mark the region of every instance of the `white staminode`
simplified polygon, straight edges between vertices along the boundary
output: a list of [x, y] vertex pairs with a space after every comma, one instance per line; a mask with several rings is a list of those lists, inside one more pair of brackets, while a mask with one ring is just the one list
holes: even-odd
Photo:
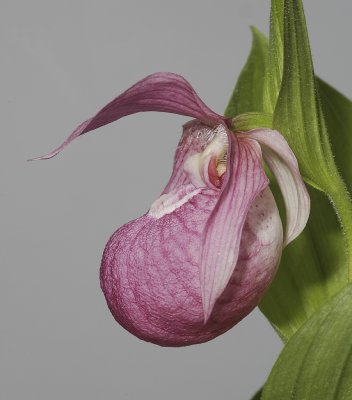
[[162, 195], [153, 202], [148, 213], [149, 216], [159, 219], [165, 215], [173, 212], [187, 202], [204, 188], [211, 186], [213, 186], [207, 175], [208, 165], [212, 157], [214, 157], [221, 159], [226, 154], [227, 146], [227, 135], [225, 127], [220, 125], [212, 130], [211, 140], [203, 151], [195, 154], [186, 159], [183, 166], [184, 170], [188, 175], [191, 183], [176, 188], [170, 192]]
[[217, 159], [221, 159], [226, 152], [227, 148], [227, 134], [224, 126], [220, 125], [214, 129], [215, 136], [202, 152], [194, 154], [187, 159], [184, 164], [184, 169], [188, 174], [191, 181], [195, 187], [205, 187], [209, 185], [209, 180], [204, 174], [205, 167], [207, 168], [210, 161], [212, 157], [216, 157]]
[[181, 206], [187, 202], [193, 197], [198, 194], [202, 190], [199, 188], [195, 188], [193, 185], [189, 184], [181, 188], [177, 188], [168, 193], [162, 195], [152, 203], [148, 215], [158, 219], [167, 214], [171, 213]]

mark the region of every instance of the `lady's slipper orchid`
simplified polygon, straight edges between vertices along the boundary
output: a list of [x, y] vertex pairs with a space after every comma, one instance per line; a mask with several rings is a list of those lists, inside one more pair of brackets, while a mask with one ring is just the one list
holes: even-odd
[[[200, 99], [187, 81], [180, 76], [170, 73], [156, 73], [143, 79], [107, 105], [93, 117], [81, 124], [60, 147], [40, 159], [52, 158], [78, 136], [133, 113], [148, 111], [170, 112], [196, 118], [185, 125], [183, 134], [176, 152], [172, 176], [161, 195], [151, 206], [146, 214], [118, 229], [108, 241], [103, 255], [100, 272], [101, 286], [112, 314], [121, 325], [141, 339], [165, 346], [183, 346], [207, 341], [225, 332], [250, 312], [259, 302], [275, 274], [283, 247], [299, 235], [307, 221], [310, 203], [295, 157], [284, 138], [276, 131], [265, 129], [234, 133], [229, 130], [227, 119], [210, 110]], [[269, 181], [262, 166], [262, 156], [279, 183], [287, 210], [286, 227], [284, 232], [276, 204], [268, 185]]]

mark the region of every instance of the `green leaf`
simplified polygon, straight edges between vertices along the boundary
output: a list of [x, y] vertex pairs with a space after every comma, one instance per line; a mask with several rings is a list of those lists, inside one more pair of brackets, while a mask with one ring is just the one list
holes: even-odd
[[260, 112], [264, 110], [263, 101], [264, 81], [268, 42], [266, 37], [260, 32], [256, 28], [252, 27], [252, 48], [246, 63], [241, 73], [224, 114], [225, 116], [230, 117], [249, 112]]
[[340, 173], [343, 177], [349, 191], [352, 192], [352, 164], [350, 160], [352, 152], [352, 102], [328, 84], [319, 78], [317, 82], [322, 105], [323, 112], [327, 126], [335, 160]]
[[261, 400], [262, 393], [262, 389], [260, 389], [252, 398], [251, 400]]
[[[348, 283], [348, 255], [344, 236], [333, 207], [325, 194], [311, 186], [309, 190], [311, 198], [311, 214], [305, 232], [284, 250], [278, 273], [271, 287], [260, 305], [262, 311], [274, 326], [283, 340], [287, 341], [310, 316]], [[237, 104], [231, 109], [246, 112], [250, 110], [261, 111], [265, 96], [270, 92], [273, 98], [272, 103], [277, 103], [283, 70], [283, 53], [282, 49], [284, 37], [279, 36], [284, 34], [283, 1], [272, 1], [270, 51], [268, 42], [262, 34], [256, 30], [250, 55], [237, 84], [234, 93], [239, 93], [234, 102], [231, 98], [230, 104]], [[318, 79], [323, 109], [327, 122], [336, 162], [344, 178], [351, 183], [351, 167], [345, 154], [352, 154], [351, 102], [332, 88]], [[269, 116], [266, 122], [259, 120], [266, 114], [261, 112], [252, 112], [234, 118], [234, 130], [243, 130], [261, 126], [269, 127], [271, 122]], [[307, 36], [304, 42], [307, 47], [304, 55], [308, 56], [309, 72], [308, 79], [302, 72], [303, 86], [305, 78], [310, 81], [308, 97], [312, 98], [311, 93], [315, 91], [315, 86]], [[297, 118], [297, 113], [289, 98], [286, 102], [286, 121], [289, 129], [290, 125], [294, 126]], [[272, 180], [271, 187], [277, 202], [280, 202], [281, 194], [276, 184]], [[286, 50], [286, 58], [293, 60], [292, 69], [297, 67], [297, 57], [287, 57], [291, 47]], [[264, 98], [253, 98], [250, 91], [241, 89], [255, 87], [257, 95]], [[265, 79], [255, 72], [255, 65], [260, 65], [259, 71], [266, 70]], [[284, 220], [284, 206], [279, 204], [280, 211]], [[303, 14], [299, 13], [299, 20], [304, 24]], [[299, 93], [297, 99], [302, 102], [303, 94]], [[298, 115], [300, 130], [302, 126], [301, 116]], [[292, 137], [286, 137], [292, 146]], [[316, 99], [313, 95], [313, 111]], [[289, 66], [286, 61], [286, 75]], [[285, 135], [286, 129], [284, 123], [283, 131]], [[286, 76], [286, 92], [288, 84]], [[304, 131], [305, 135], [311, 133]], [[254, 120], [250, 121], [252, 115]], [[269, 57], [265, 56], [269, 52]]]
[[284, 348], [273, 369], [264, 388], [261, 400], [347, 400], [352, 398], [352, 343], [351, 339], [352, 325], [352, 285], [348, 285], [345, 289], [327, 303], [318, 313], [314, 314], [306, 324], [294, 335]]
[[317, 94], [315, 78], [302, 4], [300, 0], [285, 0], [284, 37], [284, 66], [280, 93], [274, 112], [274, 127], [284, 134], [296, 155], [303, 175], [325, 192], [330, 194], [337, 182], [339, 185], [341, 180], [335, 165], [322, 112]]
[[[260, 309], [270, 321], [284, 341], [288, 340], [306, 321], [315, 311], [319, 310], [322, 305], [348, 283], [347, 258], [345, 251], [343, 234], [335, 213], [326, 196], [313, 188], [309, 188], [311, 200], [311, 212], [307, 226], [300, 236], [284, 250], [278, 272], [269, 290], [260, 304]], [[272, 189], [276, 199], [280, 196], [278, 188], [274, 187]]]
[[[348, 193], [335, 165], [317, 92], [301, 0], [285, 0], [284, 37], [284, 58], [282, 84], [278, 100], [275, 108], [273, 126], [284, 135], [297, 157], [301, 171], [307, 181], [313, 186], [309, 190], [311, 197], [311, 214], [306, 228], [302, 235], [285, 249], [278, 273], [270, 289], [260, 305], [261, 309], [275, 327], [285, 341], [292, 336], [301, 325], [331, 297], [344, 287], [351, 277], [352, 267], [351, 247], [352, 241], [352, 209]], [[344, 233], [341, 229], [337, 218], [329, 199], [333, 204], [343, 225]], [[273, 190], [276, 198], [280, 195], [274, 186]]]
[[270, 25], [270, 31], [268, 53], [268, 59], [264, 87], [264, 111], [268, 113], [273, 113], [276, 105], [279, 92], [281, 87], [281, 83], [283, 72], [283, 68], [284, 30], [283, 24], [284, 12], [284, 0], [276, 0], [271, 2]]
[[236, 132], [239, 131], [246, 131], [258, 128], [272, 128], [273, 121], [271, 116], [273, 115], [259, 112], [249, 112], [247, 113], [241, 114], [235, 117], [231, 121], [231, 130]]
[[262, 396], [263, 389], [261, 389], [250, 399], [253, 400], [259, 400], [263, 397]]
[[[312, 206], [310, 218], [306, 230], [284, 252], [279, 271], [272, 286], [259, 307], [270, 320], [284, 340], [288, 339], [306, 320], [313, 313], [326, 301], [345, 286], [348, 280], [348, 262], [344, 236], [334, 211], [326, 196], [313, 188], [309, 188]], [[343, 177], [352, 187], [352, 167], [349, 161], [352, 150], [352, 102], [323, 81], [318, 79], [323, 111], [326, 119], [336, 162]], [[274, 188], [274, 191], [278, 197], [278, 190]]]

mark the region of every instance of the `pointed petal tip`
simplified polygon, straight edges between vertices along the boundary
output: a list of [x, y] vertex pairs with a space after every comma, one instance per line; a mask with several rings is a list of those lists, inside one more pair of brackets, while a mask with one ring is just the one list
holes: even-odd
[[39, 156], [25, 160], [28, 162], [43, 160], [47, 160], [52, 158], [56, 156], [59, 153], [57, 152], [53, 153], [50, 153], [46, 155], [40, 156]]
[[203, 323], [205, 326], [208, 322], [210, 318], [215, 305], [216, 299], [210, 302], [210, 298], [205, 298], [203, 294], [202, 298], [203, 314]]
[[28, 162], [37, 161], [43, 159], [39, 156], [25, 160]]
[[210, 310], [206, 309], [203, 307], [204, 316], [203, 317], [203, 325], [206, 325], [210, 317], [212, 310], [212, 309]]

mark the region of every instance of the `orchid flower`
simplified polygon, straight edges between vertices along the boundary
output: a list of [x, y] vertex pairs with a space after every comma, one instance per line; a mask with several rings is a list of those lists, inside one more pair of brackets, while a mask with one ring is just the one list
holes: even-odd
[[[78, 136], [131, 114], [148, 111], [158, 111], [178, 114], [195, 118], [183, 126], [183, 134], [176, 151], [172, 175], [164, 190], [145, 215], [124, 225], [113, 234], [105, 247], [100, 270], [101, 286], [112, 314], [121, 325], [141, 339], [164, 346], [181, 346], [205, 342], [227, 331], [255, 308], [273, 279], [284, 247], [299, 235], [306, 223], [309, 215], [310, 201], [293, 152], [279, 132], [267, 129], [257, 129], [247, 132], [232, 132], [229, 128], [229, 120], [208, 108], [197, 95], [189, 83], [181, 76], [171, 73], [156, 73], [144, 78], [108, 104], [93, 117], [79, 125], [60, 147], [48, 154], [36, 159], [47, 159], [53, 157]], [[284, 230], [262, 163], [263, 158], [279, 184], [286, 207], [286, 222]]]

